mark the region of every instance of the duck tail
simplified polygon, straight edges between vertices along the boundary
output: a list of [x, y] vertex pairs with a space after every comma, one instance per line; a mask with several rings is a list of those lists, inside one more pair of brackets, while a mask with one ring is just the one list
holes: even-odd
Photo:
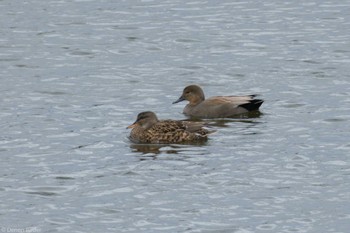
[[260, 99], [254, 99], [252, 100], [248, 103], [240, 105], [242, 107], [248, 110], [249, 111], [254, 111], [259, 110], [260, 106], [263, 104], [264, 100]]

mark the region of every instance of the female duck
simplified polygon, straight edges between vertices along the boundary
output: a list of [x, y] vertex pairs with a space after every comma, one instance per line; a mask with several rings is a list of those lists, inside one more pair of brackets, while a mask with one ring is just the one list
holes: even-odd
[[203, 128], [203, 123], [199, 122], [176, 121], [174, 120], [164, 120], [160, 121], [154, 112], [146, 111], [148, 112], [142, 112], [138, 114], [137, 119], [133, 124], [127, 127], [132, 129], [129, 137], [131, 141], [138, 143], [151, 143], [155, 144], [172, 143], [183, 143], [198, 142], [202, 142], [207, 140], [207, 135], [211, 132]]

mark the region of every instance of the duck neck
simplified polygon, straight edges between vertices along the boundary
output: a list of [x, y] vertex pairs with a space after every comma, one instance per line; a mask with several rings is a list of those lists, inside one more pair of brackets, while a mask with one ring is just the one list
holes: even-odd
[[145, 131], [146, 131], [152, 127], [152, 126], [158, 122], [158, 119], [156, 118], [153, 119], [143, 124], [141, 128]]
[[191, 99], [189, 104], [192, 105], [197, 105], [206, 99], [205, 98], [205, 97], [203, 93], [199, 94], [201, 95], [192, 96], [194, 97]]
[[130, 139], [135, 142], [139, 142], [143, 139], [145, 134], [145, 130], [144, 128], [140, 126], [137, 126], [133, 128], [130, 135]]

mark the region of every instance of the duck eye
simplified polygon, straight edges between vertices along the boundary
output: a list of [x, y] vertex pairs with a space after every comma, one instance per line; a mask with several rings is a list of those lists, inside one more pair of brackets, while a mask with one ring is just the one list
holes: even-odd
[[140, 120], [147, 118], [147, 116], [142, 115], [140, 116], [139, 116], [137, 120], [139, 121]]

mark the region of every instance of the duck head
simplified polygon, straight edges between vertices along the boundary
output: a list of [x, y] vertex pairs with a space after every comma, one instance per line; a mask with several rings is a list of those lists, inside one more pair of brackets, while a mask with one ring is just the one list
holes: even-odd
[[145, 111], [147, 112], [143, 112], [139, 113], [135, 122], [127, 127], [127, 128], [131, 128], [131, 129], [136, 127], [139, 126], [146, 130], [150, 128], [156, 123], [158, 122], [158, 119], [155, 113], [150, 111]]
[[186, 87], [185, 87], [182, 94], [179, 99], [173, 102], [173, 104], [186, 100], [190, 102], [190, 104], [197, 104], [205, 99], [204, 93], [202, 89], [202, 88], [197, 85], [190, 85]]

